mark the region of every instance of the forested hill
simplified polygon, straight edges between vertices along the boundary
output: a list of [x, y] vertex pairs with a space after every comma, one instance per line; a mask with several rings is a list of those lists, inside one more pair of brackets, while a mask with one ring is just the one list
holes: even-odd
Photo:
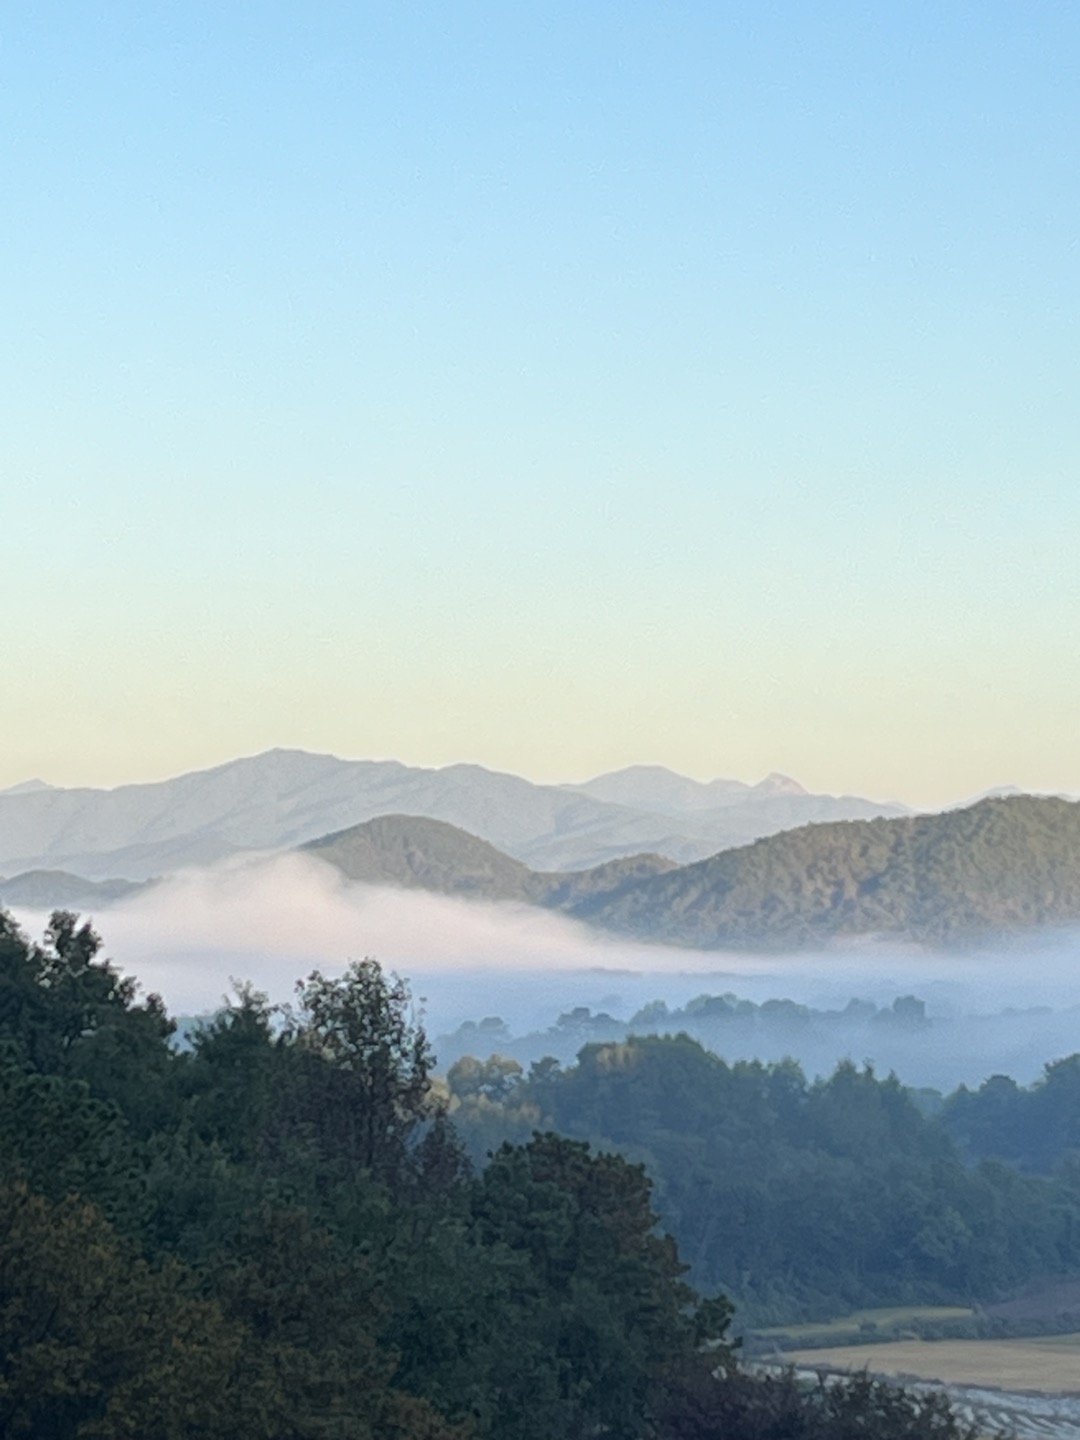
[[528, 900], [529, 867], [484, 840], [446, 822], [417, 816], [385, 815], [333, 833], [301, 846], [301, 851], [331, 864], [348, 879], [367, 884], [379, 884], [494, 900]]
[[[702, 948], [794, 949], [871, 936], [941, 945], [995, 941], [1012, 934], [1080, 923], [1080, 804], [1053, 797], [988, 798], [966, 809], [933, 815], [809, 824], [683, 867], [655, 853], [621, 857], [586, 870], [556, 872], [533, 869], [466, 830], [426, 816], [385, 815], [310, 842], [301, 849], [361, 883], [423, 889], [474, 900], [507, 901], [555, 909], [606, 930], [642, 939]], [[91, 882], [59, 872], [31, 872], [0, 883], [0, 902], [38, 909], [62, 905], [100, 908], [132, 895], [141, 886], [125, 881]]]
[[681, 868], [656, 855], [629, 857], [586, 871], [557, 874], [534, 871], [463, 830], [425, 817], [385, 816], [309, 844], [304, 850], [332, 864], [353, 880], [428, 889], [473, 898], [526, 902], [556, 908], [600, 927], [636, 937], [703, 948], [815, 946], [843, 937], [879, 936], [938, 944], [978, 942], [1015, 932], [1080, 922], [1080, 804], [1056, 798], [1020, 796], [988, 799], [966, 809], [935, 815], [809, 825]]
[[[945, 945], [991, 942], [1015, 933], [1080, 923], [1080, 803], [1055, 797], [1013, 796], [986, 799], [966, 809], [931, 815], [832, 821], [801, 826], [684, 866], [657, 853], [622, 856], [585, 870], [541, 871], [454, 824], [422, 815], [386, 814], [305, 843], [303, 852], [332, 864], [347, 877], [364, 883], [425, 889], [470, 899], [533, 904], [560, 911], [597, 927], [638, 939], [709, 949], [738, 948], [791, 949], [824, 945], [837, 939], [871, 937]], [[127, 881], [92, 882], [55, 871], [33, 871], [0, 883], [0, 902], [39, 909], [60, 905], [100, 909], [132, 894], [139, 887]]]
[[[504, 1139], [526, 1139], [537, 1124], [643, 1162], [653, 1178], [658, 1205], [696, 1284], [732, 1294], [740, 1316], [754, 1324], [784, 1324], [892, 1304], [987, 1304], [1052, 1279], [1070, 1284], [1068, 1329], [1074, 1329], [1080, 1267], [1080, 1168], [1075, 1164], [1080, 1055], [1047, 1067], [1045, 1080], [1024, 1091], [1000, 1075], [974, 1094], [962, 1089], [943, 1102], [945, 1125], [925, 1114], [898, 1080], [843, 1061], [829, 1078], [810, 1082], [795, 1063], [726, 1062], [683, 1033], [587, 1044], [570, 1067], [540, 1060], [528, 1072], [506, 1056], [462, 1057], [446, 1071], [453, 1123], [478, 1159]], [[1023, 1174], [1006, 1163], [964, 1164], [984, 1158], [1017, 1162], [1042, 1174]], [[1019, 1124], [1025, 1124], [1030, 1138], [1023, 1150], [1017, 1145]]]
[[385, 815], [303, 845], [301, 850], [331, 864], [348, 878], [364, 883], [423, 889], [467, 898], [513, 901], [570, 909], [587, 900], [614, 896], [639, 879], [677, 869], [675, 863], [655, 854], [622, 857], [581, 872], [537, 872], [480, 838], [443, 821], [420, 816]]
[[1018, 931], [1080, 923], [1080, 804], [1056, 798], [1022, 796], [984, 800], [967, 809], [937, 815], [819, 824], [790, 831], [659, 876], [642, 879], [617, 896], [584, 902], [575, 912], [595, 924], [641, 938], [704, 948], [813, 946], [838, 938], [876, 935], [939, 944], [975, 942]]

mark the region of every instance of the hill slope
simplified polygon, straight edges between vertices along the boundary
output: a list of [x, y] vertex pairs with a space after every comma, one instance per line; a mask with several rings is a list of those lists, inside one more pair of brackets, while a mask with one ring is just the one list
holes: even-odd
[[820, 944], [838, 937], [879, 935], [935, 943], [968, 942], [1021, 929], [1080, 923], [1080, 804], [1056, 798], [1022, 796], [982, 801], [968, 809], [937, 815], [815, 825], [793, 830], [638, 883], [620, 895], [580, 907], [578, 913], [598, 925], [643, 938], [706, 948], [761, 946], [794, 947]]
[[613, 897], [640, 879], [675, 869], [675, 863], [655, 855], [625, 857], [582, 872], [556, 873], [536, 872], [481, 839], [447, 823], [423, 817], [390, 814], [304, 844], [300, 850], [336, 867], [347, 878], [365, 883], [424, 889], [459, 897], [546, 905], [550, 908], [570, 909], [582, 903]]
[[528, 883], [533, 873], [528, 867], [483, 840], [445, 822], [422, 817], [391, 815], [377, 818], [301, 845], [300, 850], [336, 867], [346, 878], [363, 883], [422, 889], [466, 897], [527, 902], [533, 899]]
[[121, 879], [109, 879], [96, 882], [62, 871], [52, 870], [31, 870], [9, 878], [0, 878], [0, 905], [35, 910], [69, 909], [82, 911], [104, 909], [143, 890], [153, 882], [133, 882]]
[[[1045, 796], [986, 799], [966, 809], [938, 815], [809, 825], [683, 867], [656, 853], [623, 857], [579, 871], [538, 871], [461, 828], [426, 816], [385, 815], [307, 842], [301, 851], [332, 865], [348, 878], [371, 884], [423, 889], [470, 899], [524, 903], [558, 910], [603, 929], [640, 939], [705, 949], [811, 947], [838, 939], [876, 936], [936, 944], [966, 944], [1009, 934], [1080, 923], [1080, 803]], [[142, 887], [120, 880], [97, 884], [56, 872], [31, 872], [0, 883], [0, 903], [44, 907], [103, 908]]]
[[679, 868], [657, 856], [632, 857], [571, 875], [535, 872], [454, 827], [412, 817], [386, 817], [305, 847], [355, 879], [416, 886], [480, 898], [527, 901], [563, 911], [599, 927], [641, 939], [705, 948], [794, 948], [821, 945], [838, 938], [879, 936], [939, 944], [967, 943], [1014, 932], [1080, 922], [1080, 804], [1058, 799], [1027, 796], [983, 801], [969, 809], [941, 815], [815, 825], [782, 834]]

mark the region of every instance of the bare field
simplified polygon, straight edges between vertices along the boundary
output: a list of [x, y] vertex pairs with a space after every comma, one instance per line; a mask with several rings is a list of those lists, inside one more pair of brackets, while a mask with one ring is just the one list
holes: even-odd
[[833, 1347], [786, 1353], [784, 1361], [804, 1368], [846, 1368], [856, 1372], [865, 1368], [876, 1374], [917, 1378], [946, 1384], [1054, 1394], [1080, 1393], [1080, 1333], [1019, 1339], [983, 1340], [900, 1341], [871, 1345]]

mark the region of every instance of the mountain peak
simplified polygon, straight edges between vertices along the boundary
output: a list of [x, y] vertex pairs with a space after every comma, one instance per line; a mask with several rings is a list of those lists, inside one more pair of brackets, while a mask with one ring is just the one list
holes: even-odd
[[33, 778], [0, 790], [0, 795], [15, 795], [32, 793], [57, 788], [39, 778]]
[[753, 793], [757, 795], [792, 795], [805, 796], [809, 793], [803, 786], [789, 776], [774, 771], [769, 773], [765, 778], [752, 787]]

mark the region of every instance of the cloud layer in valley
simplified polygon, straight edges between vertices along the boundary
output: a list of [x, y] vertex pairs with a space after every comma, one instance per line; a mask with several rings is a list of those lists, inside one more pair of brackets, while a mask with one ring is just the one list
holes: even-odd
[[[230, 979], [249, 980], [277, 1001], [288, 1000], [297, 979], [316, 968], [335, 975], [351, 960], [368, 954], [410, 980], [430, 1035], [446, 1034], [465, 1021], [499, 1014], [516, 1035], [543, 1031], [573, 1006], [587, 1006], [626, 1021], [646, 1002], [662, 998], [673, 1010], [699, 995], [732, 993], [755, 1002], [784, 998], [822, 1009], [842, 1009], [853, 997], [888, 1006], [897, 996], [914, 993], [924, 1000], [932, 1023], [922, 1034], [879, 1026], [868, 1031], [793, 1029], [730, 1036], [729, 1058], [797, 1056], [815, 1074], [845, 1055], [896, 1070], [909, 1083], [949, 1086], [1003, 1070], [1030, 1081], [1045, 1061], [1080, 1048], [1080, 985], [1076, 976], [1080, 942], [1070, 935], [1015, 951], [947, 956], [904, 947], [849, 946], [817, 954], [778, 955], [708, 952], [643, 945], [599, 934], [561, 916], [527, 907], [468, 902], [428, 893], [354, 885], [317, 860], [291, 855], [234, 860], [207, 870], [185, 872], [111, 909], [97, 920], [109, 956], [147, 990], [160, 992], [174, 1015], [212, 1012], [230, 989]], [[46, 917], [24, 912], [18, 917], [31, 934], [41, 933]]]

